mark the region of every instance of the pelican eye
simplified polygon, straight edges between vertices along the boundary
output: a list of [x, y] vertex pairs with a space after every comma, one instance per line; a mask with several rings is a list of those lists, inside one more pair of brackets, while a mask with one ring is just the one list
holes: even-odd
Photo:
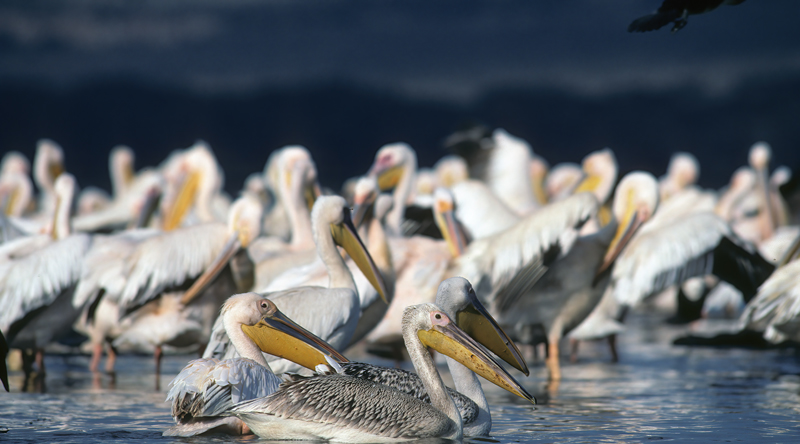
[[435, 313], [435, 318], [437, 319], [441, 319], [441, 314], [437, 313], [436, 315]]
[[260, 304], [261, 308], [265, 309], [268, 308], [268, 304], [264, 301], [263, 300]]

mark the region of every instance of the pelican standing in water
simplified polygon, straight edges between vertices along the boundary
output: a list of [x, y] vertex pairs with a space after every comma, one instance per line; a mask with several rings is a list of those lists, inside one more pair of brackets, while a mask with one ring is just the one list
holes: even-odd
[[460, 440], [463, 436], [463, 426], [460, 414], [444, 385], [431, 356], [425, 348], [427, 346], [460, 362], [488, 380], [525, 399], [534, 402], [533, 398], [491, 357], [489, 352], [455, 325], [445, 313], [433, 304], [423, 304], [406, 308], [403, 317], [403, 335], [413, 363], [431, 400], [428, 404], [414, 397], [381, 384], [341, 374], [315, 375], [310, 377], [294, 376], [270, 396], [243, 402], [234, 406], [230, 412], [244, 421], [250, 429], [264, 439], [322, 439], [347, 442], [390, 442], [413, 439], [437, 437]]
[[262, 352], [285, 357], [313, 370], [317, 365], [328, 365], [328, 357], [343, 362], [347, 360], [329, 345], [304, 329], [285, 316], [273, 302], [255, 293], [233, 295], [223, 304], [220, 315], [227, 334], [241, 358], [223, 360], [204, 358], [191, 361], [171, 382], [167, 400], [172, 406], [172, 415], [177, 424], [164, 432], [164, 436], [192, 436], [212, 431], [220, 431], [235, 434], [248, 433], [247, 427], [238, 418], [220, 415], [236, 403], [269, 395], [278, 389], [281, 379], [273, 373]]

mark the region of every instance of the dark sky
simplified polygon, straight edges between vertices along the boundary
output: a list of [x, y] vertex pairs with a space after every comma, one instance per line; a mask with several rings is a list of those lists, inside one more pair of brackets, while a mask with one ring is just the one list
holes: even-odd
[[[12, 124], [0, 130], [0, 153], [12, 148], [31, 154], [37, 137], [52, 137], [64, 145], [80, 183], [108, 184], [103, 156], [115, 143], [129, 143], [141, 153], [139, 165], [158, 162], [172, 149], [203, 137], [213, 144], [228, 174], [228, 189], [239, 187], [246, 173], [261, 169], [269, 151], [285, 143], [306, 143], [317, 158], [327, 159], [340, 170], [321, 174], [335, 185], [344, 178], [364, 171], [379, 144], [404, 139], [421, 151], [421, 164], [430, 163], [440, 156], [439, 143], [461, 120], [472, 118], [505, 128], [530, 140], [537, 152], [553, 162], [572, 160], [607, 145], [617, 150], [622, 168], [646, 167], [661, 175], [670, 151], [692, 148], [701, 160], [706, 186], [722, 186], [752, 143], [767, 136], [775, 149], [775, 162], [800, 167], [797, 99], [800, 95], [800, 28], [796, 24], [800, 7], [796, 0], [751, 0], [691, 18], [687, 27], [672, 35], [667, 28], [644, 35], [625, 32], [632, 19], [656, 9], [660, 2], [645, 0], [562, 0], [557, 2], [433, 0], [252, 1], [164, 0], [138, 1], [83, 0], [79, 1], [5, 0], [0, 6], [0, 117]], [[347, 164], [336, 162], [349, 150], [355, 150]]]

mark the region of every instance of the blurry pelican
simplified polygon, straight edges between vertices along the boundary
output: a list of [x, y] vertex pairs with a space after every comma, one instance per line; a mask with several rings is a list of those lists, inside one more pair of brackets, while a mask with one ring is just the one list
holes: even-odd
[[27, 211], [32, 198], [33, 193], [31, 181], [26, 174], [15, 172], [10, 172], [5, 174], [0, 174], [0, 212], [6, 216], [17, 218], [21, 217], [25, 211]]
[[67, 173], [56, 179], [53, 190], [55, 194], [54, 213], [46, 234], [24, 237], [3, 244], [0, 248], [0, 307], [0, 328], [12, 348], [36, 349], [36, 359], [39, 370], [43, 371], [43, 347], [56, 338], [67, 332], [82, 308], [73, 304], [74, 287], [80, 275], [82, 260], [91, 243], [91, 238], [84, 234], [71, 234], [69, 218], [76, 185], [73, 177]]
[[[258, 238], [248, 249], [255, 262], [255, 289], [259, 291], [264, 290], [276, 277], [290, 269], [312, 263], [317, 256], [311, 227], [310, 208], [318, 194], [317, 175], [316, 168], [307, 151], [298, 147], [283, 148], [270, 165], [277, 194], [278, 204], [289, 221], [290, 231], [290, 242], [286, 242], [281, 238], [275, 236]], [[274, 206], [273, 211], [278, 211]]]
[[596, 217], [599, 207], [597, 200], [591, 193], [579, 193], [562, 201], [546, 206], [513, 227], [497, 235], [471, 243], [455, 272], [477, 283], [478, 292], [488, 294], [492, 309], [501, 325], [513, 326], [518, 336], [526, 342], [538, 342], [532, 329], [540, 325], [549, 345], [548, 364], [551, 379], [559, 380], [558, 343], [561, 337], [579, 324], [598, 303], [608, 282], [610, 268], [634, 232], [655, 210], [658, 200], [656, 180], [648, 173], [635, 172], [625, 176], [616, 190], [613, 211], [614, 221], [593, 234], [578, 237], [581, 227], [592, 216]]
[[155, 346], [156, 374], [160, 374], [161, 346], [166, 344], [178, 347], [185, 347], [207, 341], [220, 306], [229, 295], [252, 283], [251, 279], [237, 276], [226, 267], [236, 253], [246, 254], [245, 248], [259, 234], [262, 210], [260, 204], [255, 198], [245, 195], [237, 200], [230, 208], [227, 224], [207, 223], [183, 228], [144, 239], [127, 258], [126, 281], [119, 299], [121, 307], [128, 313], [123, 320], [127, 326], [114, 344], [130, 343], [145, 349]]
[[191, 436], [212, 431], [223, 431], [235, 434], [247, 433], [247, 428], [238, 418], [222, 415], [234, 404], [247, 400], [263, 397], [275, 392], [282, 381], [272, 371], [262, 353], [283, 356], [313, 370], [318, 364], [328, 365], [327, 357], [343, 362], [347, 360], [326, 343], [296, 324], [282, 313], [275, 304], [257, 293], [246, 293], [232, 296], [223, 304], [220, 314], [225, 330], [240, 358], [222, 360], [206, 358], [191, 361], [171, 382], [167, 400], [172, 406], [172, 415], [177, 424], [164, 432], [164, 436]]
[[400, 236], [402, 232], [402, 224], [408, 198], [411, 194], [417, 171], [417, 159], [416, 154], [410, 146], [404, 143], [387, 144], [379, 149], [368, 175], [377, 179], [379, 188], [383, 190], [394, 189], [392, 209], [386, 217], [387, 221], [386, 231], [391, 236]]
[[166, 160], [161, 168], [161, 172], [167, 184], [161, 204], [163, 217], [162, 228], [168, 232], [181, 226], [225, 220], [225, 215], [227, 211], [225, 200], [221, 193], [224, 180], [224, 176], [209, 145], [202, 141], [198, 141], [192, 147], [174, 153]]
[[403, 317], [403, 335], [413, 363], [431, 400], [428, 404], [384, 385], [340, 374], [316, 375], [309, 377], [296, 376], [270, 396], [237, 404], [230, 411], [244, 421], [259, 437], [271, 439], [321, 439], [352, 442], [384, 442], [433, 437], [461, 439], [463, 435], [461, 415], [449, 395], [425, 346], [451, 357], [489, 380], [529, 401], [534, 400], [490, 355], [488, 351], [458, 328], [445, 313], [433, 304], [424, 304], [406, 308]]
[[555, 202], [563, 199], [573, 194], [574, 190], [582, 180], [583, 174], [581, 167], [574, 163], [569, 162], [558, 164], [551, 168], [545, 179], [545, 189], [547, 196], [548, 202]]
[[[356, 285], [352, 275], [338, 251], [336, 245], [342, 246], [382, 297], [386, 295], [385, 284], [372, 259], [358, 236], [350, 218], [350, 211], [344, 199], [338, 196], [320, 196], [315, 203], [311, 216], [313, 233], [318, 255], [327, 267], [329, 279], [328, 287], [306, 286], [268, 293], [264, 296], [279, 305], [284, 313], [295, 321], [339, 350], [343, 350], [349, 343], [360, 317], [361, 305]], [[235, 350], [229, 346], [229, 340], [217, 321], [204, 357], [235, 358]], [[281, 373], [300, 369], [294, 364], [268, 355], [267, 360], [273, 369]]]
[[164, 181], [160, 174], [153, 170], [149, 169], [141, 172], [134, 178], [122, 195], [110, 202], [106, 207], [75, 218], [73, 224], [77, 231], [94, 232], [108, 232], [118, 229], [144, 227], [146, 220], [154, 211], [164, 188]]
[[666, 176], [660, 178], [659, 183], [660, 201], [665, 201], [674, 195], [697, 181], [699, 174], [699, 163], [694, 155], [684, 152], [679, 152], [672, 155], [668, 167]]
[[57, 143], [49, 139], [42, 139], [37, 142], [37, 148], [34, 160], [34, 168], [33, 172], [34, 180], [39, 190], [39, 213], [45, 215], [51, 214], [55, 207], [55, 193], [54, 184], [58, 176], [64, 172], [64, 156], [63, 151]]

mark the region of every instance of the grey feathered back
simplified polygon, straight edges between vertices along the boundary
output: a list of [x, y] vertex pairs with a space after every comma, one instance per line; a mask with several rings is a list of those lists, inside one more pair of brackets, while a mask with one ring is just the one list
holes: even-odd
[[416, 398], [381, 384], [345, 375], [316, 375], [309, 377], [290, 375], [275, 393], [267, 397], [243, 402], [233, 407], [232, 413], [247, 421], [248, 413], [266, 414], [291, 419], [335, 425], [384, 437], [410, 439], [436, 437], [451, 434], [457, 425], [440, 411]]

